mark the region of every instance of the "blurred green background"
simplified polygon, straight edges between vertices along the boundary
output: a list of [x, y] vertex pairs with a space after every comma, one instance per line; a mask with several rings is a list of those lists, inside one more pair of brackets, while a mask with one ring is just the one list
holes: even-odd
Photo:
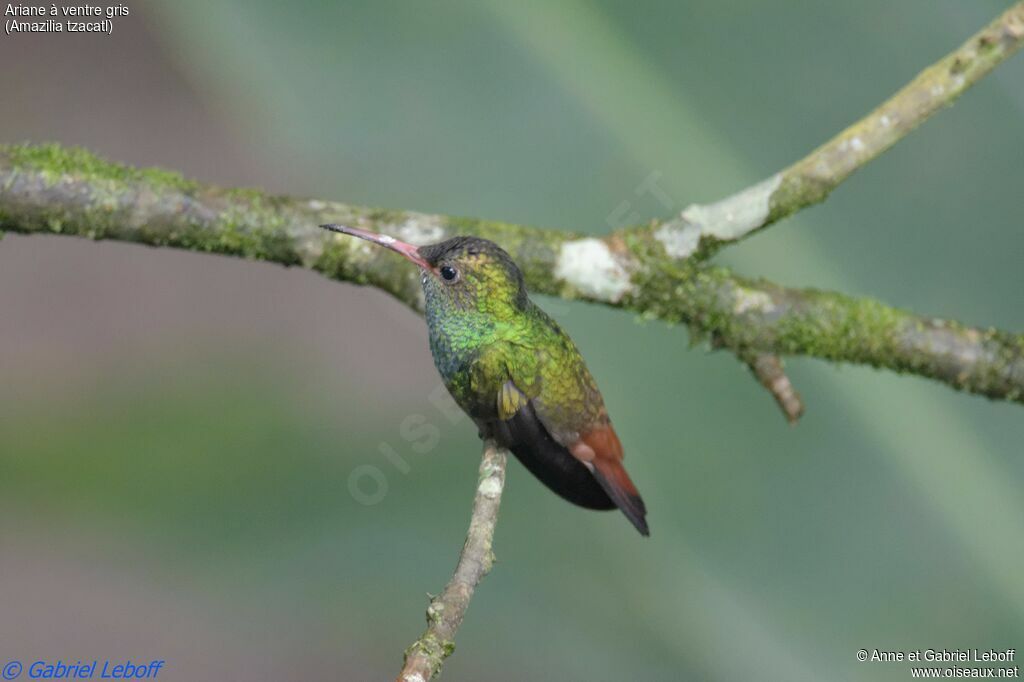
[[[403, 649], [422, 631], [426, 592], [441, 590], [462, 544], [480, 454], [469, 421], [450, 422], [429, 397], [438, 386], [420, 319], [380, 292], [327, 281], [310, 273], [210, 256], [66, 239], [7, 235], [0, 248], [0, 658], [167, 658], [166, 679], [367, 680], [393, 678]], [[0, 35], [0, 142], [54, 141], [85, 146], [117, 161], [174, 168], [203, 181], [387, 207], [483, 217], [597, 233], [730, 194], [795, 160], [870, 109], [1005, 8], [1007, 2], [944, 0], [809, 2], [378, 2], [181, 0], [131, 4], [111, 36]], [[513, 463], [496, 542], [498, 563], [472, 604], [445, 680], [905, 680], [908, 664], [856, 662], [857, 649], [1024, 648], [1024, 411], [918, 379], [798, 358], [788, 366], [809, 407], [799, 427], [788, 428], [771, 399], [730, 355], [690, 346], [686, 331], [607, 309], [544, 299], [587, 357], [628, 451], [630, 472], [648, 501], [653, 537], [643, 541], [619, 515], [587, 513], [558, 500]], [[827, 202], [730, 250], [721, 259], [747, 273], [875, 297], [916, 312], [1023, 330], [1024, 57], [1018, 57], [841, 187]], [[424, 454], [402, 436], [424, 422], [438, 429], [438, 445]], [[353, 480], [375, 499], [351, 494]]]

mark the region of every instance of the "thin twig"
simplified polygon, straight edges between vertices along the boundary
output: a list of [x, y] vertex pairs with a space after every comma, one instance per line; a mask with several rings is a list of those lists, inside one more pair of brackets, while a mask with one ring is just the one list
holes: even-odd
[[664, 244], [670, 256], [681, 259], [696, 254], [706, 257], [724, 245], [735, 242], [797, 211], [823, 201], [828, 194], [857, 170], [884, 152], [934, 114], [952, 103], [966, 91], [1024, 45], [1024, 2], [1017, 2], [960, 47], [924, 70], [880, 106], [793, 165], [734, 195], [710, 204], [694, 204], [684, 209], [678, 218], [649, 229]]
[[424, 634], [406, 650], [404, 664], [397, 682], [426, 682], [439, 672], [444, 661], [454, 650], [454, 640], [477, 585], [490, 570], [495, 560], [492, 545], [505, 478], [507, 454], [492, 442], [486, 442], [479, 471], [479, 477], [467, 538], [454, 573], [441, 595], [432, 599], [426, 613], [428, 626]]

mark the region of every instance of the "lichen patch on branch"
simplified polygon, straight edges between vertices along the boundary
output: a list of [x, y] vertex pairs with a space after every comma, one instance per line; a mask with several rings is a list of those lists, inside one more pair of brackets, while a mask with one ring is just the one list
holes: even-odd
[[721, 243], [736, 241], [764, 225], [770, 214], [772, 197], [782, 181], [782, 175], [778, 173], [731, 196], [711, 204], [693, 204], [684, 209], [677, 219], [664, 223], [654, 232], [654, 236], [663, 246], [668, 256], [677, 259], [685, 259], [697, 252], [705, 239]]
[[595, 300], [617, 303], [632, 289], [630, 274], [604, 241], [594, 238], [585, 238], [566, 242], [562, 244], [554, 270], [555, 277], [586, 297]]
[[406, 214], [404, 222], [398, 227], [398, 237], [403, 240], [415, 245], [425, 245], [441, 241], [445, 236], [445, 222], [440, 217], [428, 214], [410, 212]]

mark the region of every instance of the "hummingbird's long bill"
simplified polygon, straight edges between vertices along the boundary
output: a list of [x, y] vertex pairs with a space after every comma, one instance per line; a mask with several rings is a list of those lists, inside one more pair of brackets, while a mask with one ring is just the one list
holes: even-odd
[[419, 253], [418, 247], [390, 236], [377, 233], [371, 231], [339, 224], [323, 224], [320, 228], [357, 237], [385, 247], [400, 254], [421, 268], [430, 271], [432, 267]]

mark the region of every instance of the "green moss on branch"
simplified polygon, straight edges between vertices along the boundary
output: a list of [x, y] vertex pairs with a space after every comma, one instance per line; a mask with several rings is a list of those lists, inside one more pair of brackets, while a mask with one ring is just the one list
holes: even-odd
[[341, 203], [267, 195], [255, 189], [235, 190], [204, 186], [161, 171], [139, 171], [107, 162], [79, 149], [64, 153], [51, 144], [37, 149], [23, 146], [0, 148], [0, 229], [27, 234], [56, 234], [125, 241], [241, 257], [313, 269], [333, 278], [383, 289], [417, 310], [423, 307], [417, 272], [398, 256], [317, 228], [323, 222], [345, 222], [419, 242], [437, 241], [456, 233], [475, 234], [501, 243], [522, 266], [532, 291], [630, 309], [648, 318], [689, 325], [695, 335], [716, 338], [735, 351], [813, 356], [832, 361], [860, 363], [930, 377], [958, 388], [996, 398], [1021, 401], [1024, 387], [1020, 335], [972, 329], [956, 323], [928, 320], [869, 299], [849, 298], [836, 293], [782, 288], [766, 282], [744, 280], [725, 270], [692, 260], [674, 260], [651, 230], [626, 230], [607, 236], [602, 243], [632, 281], [630, 291], [615, 300], [581, 296], [578, 289], [558, 277], [558, 266], [565, 244], [580, 238], [574, 234], [491, 221], [365, 208]]
[[172, 188], [184, 192], [193, 192], [199, 189], [198, 183], [184, 178], [181, 174], [158, 168], [139, 169], [110, 162], [81, 147], [62, 147], [55, 143], [37, 145], [25, 144], [4, 147], [4, 154], [12, 170], [37, 172], [50, 182], [55, 183], [66, 177], [71, 176], [92, 182], [109, 181], [120, 184], [131, 182], [144, 182], [154, 187]]

